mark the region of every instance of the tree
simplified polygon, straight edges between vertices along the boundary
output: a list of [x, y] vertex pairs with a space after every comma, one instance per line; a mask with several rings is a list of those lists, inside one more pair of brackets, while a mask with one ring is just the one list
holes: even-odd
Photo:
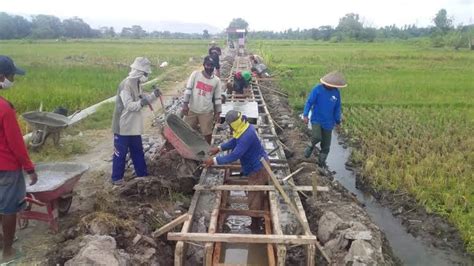
[[37, 38], [46, 39], [59, 38], [62, 34], [62, 24], [60, 19], [54, 16], [44, 15], [33, 16], [32, 23], [32, 37]]
[[0, 12], [0, 39], [10, 39], [23, 38], [27, 36], [31, 33], [31, 23], [22, 17], [20, 16], [11, 16], [4, 12]]
[[203, 30], [203, 37], [202, 35], [203, 39], [209, 39], [210, 37], [209, 33], [207, 29]]
[[249, 25], [244, 19], [240, 18], [234, 18], [230, 23], [228, 28], [235, 28], [248, 30], [248, 25]]
[[92, 31], [89, 25], [86, 23], [81, 19], [77, 17], [72, 17], [74, 18], [62, 20], [64, 21], [63, 22], [64, 36], [71, 38], [83, 38], [92, 37]]
[[339, 23], [336, 29], [336, 30], [341, 32], [343, 38], [346, 37], [356, 39], [360, 39], [363, 29], [363, 25], [359, 20], [359, 15], [354, 13], [351, 13], [347, 14], [339, 20]]
[[447, 15], [447, 11], [444, 9], [442, 9], [438, 11], [438, 12], [433, 20], [433, 21], [435, 24], [436, 28], [438, 28], [442, 33], [446, 33], [453, 28], [452, 23], [452, 19], [448, 19]]

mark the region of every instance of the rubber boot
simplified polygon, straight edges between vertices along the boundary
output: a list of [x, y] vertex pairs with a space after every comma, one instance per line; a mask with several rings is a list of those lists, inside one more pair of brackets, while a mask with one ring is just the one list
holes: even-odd
[[311, 155], [313, 151], [314, 146], [307, 146], [305, 150], [304, 151], [304, 157], [306, 158], [310, 158]]
[[327, 167], [326, 160], [328, 156], [328, 154], [322, 153], [321, 154], [320, 152], [319, 157], [318, 163], [319, 167], [327, 169]]

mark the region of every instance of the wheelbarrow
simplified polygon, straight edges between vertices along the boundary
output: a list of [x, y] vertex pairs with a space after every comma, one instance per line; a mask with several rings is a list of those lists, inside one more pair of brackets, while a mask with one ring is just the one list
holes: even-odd
[[33, 128], [33, 132], [30, 141], [30, 145], [33, 147], [39, 147], [44, 144], [47, 137], [52, 133], [54, 144], [57, 145], [59, 144], [60, 131], [68, 126], [70, 120], [66, 117], [62, 115], [50, 112], [33, 111], [22, 114], [23, 119]]
[[178, 116], [174, 114], [168, 114], [165, 120], [165, 124], [163, 130], [163, 134], [167, 141], [172, 144], [177, 151], [183, 158], [195, 160], [200, 161], [204, 160], [208, 158], [208, 153], [210, 146], [203, 137], [199, 133], [194, 130], [187, 124]]
[[[38, 182], [32, 186], [27, 186], [25, 199], [26, 207], [23, 211], [19, 213], [18, 220], [19, 227], [23, 229], [27, 227], [30, 220], [38, 220], [48, 223], [52, 231], [58, 232], [59, 228], [58, 223], [58, 218], [66, 215], [71, 207], [73, 195], [73, 188], [79, 180], [83, 173], [87, 171], [89, 167], [87, 165], [74, 163], [45, 163], [36, 165], [36, 171], [38, 175]], [[35, 205], [46, 208], [46, 212], [35, 211], [31, 209]]]

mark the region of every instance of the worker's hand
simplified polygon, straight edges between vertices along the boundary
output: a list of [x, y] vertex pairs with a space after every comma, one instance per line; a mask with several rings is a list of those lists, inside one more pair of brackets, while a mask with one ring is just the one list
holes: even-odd
[[153, 94], [157, 97], [160, 97], [162, 94], [159, 88], [155, 85], [152, 86], [153, 92], [152, 90]]
[[30, 183], [29, 185], [31, 186], [37, 183], [38, 179], [38, 176], [36, 172], [32, 172], [34, 173], [29, 174], [30, 179]]
[[308, 117], [304, 117], [303, 120], [303, 121], [306, 125], [307, 123], [308, 125], [309, 119]]
[[216, 124], [220, 124], [220, 120], [221, 120], [220, 116], [221, 112], [216, 112], [214, 115], [215, 122]]
[[214, 161], [212, 157], [208, 159], [203, 162], [205, 167], [206, 167], [206, 168], [211, 166], [214, 165]]
[[147, 98], [148, 97], [142, 97], [140, 101], [140, 103], [142, 107], [145, 106], [150, 105], [150, 103]]
[[182, 106], [182, 114], [184, 115], [188, 115], [189, 109], [188, 103], [184, 102]]
[[209, 155], [215, 155], [220, 151], [219, 147], [211, 147], [209, 150]]

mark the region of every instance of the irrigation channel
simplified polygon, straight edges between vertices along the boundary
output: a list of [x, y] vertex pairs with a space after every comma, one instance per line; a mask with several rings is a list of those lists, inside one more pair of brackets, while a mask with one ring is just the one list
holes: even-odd
[[[285, 186], [284, 193], [276, 192], [273, 186], [246, 186], [249, 181], [240, 175], [240, 165], [214, 166], [203, 170], [188, 212], [193, 217], [184, 223], [180, 233], [168, 233], [168, 240], [178, 240], [175, 251], [175, 265], [189, 265], [202, 264], [209, 265], [232, 264], [271, 265], [285, 265], [288, 245], [296, 245], [304, 250], [306, 265], [314, 265], [317, 241], [315, 236], [310, 231], [305, 212], [297, 190], [312, 190], [312, 186], [296, 187]], [[257, 81], [251, 83], [250, 90], [243, 95], [228, 94], [227, 101], [223, 108], [223, 117], [229, 109], [239, 110], [255, 125], [264, 147], [267, 152], [274, 151], [270, 157], [270, 165], [274, 173], [273, 177], [280, 180], [289, 175], [290, 171], [283, 149], [280, 145], [270, 114], [266, 106]], [[263, 210], [248, 210], [246, 191], [266, 191], [266, 198]], [[247, 56], [236, 56], [229, 76], [240, 70], [249, 70], [251, 66]], [[228, 131], [221, 123], [214, 128], [212, 144], [217, 145], [229, 138]], [[252, 217], [263, 219], [263, 229], [252, 232], [248, 227]]]
[[455, 264], [468, 265], [468, 260], [459, 255], [455, 254], [429, 246], [420, 239], [414, 237], [406, 231], [406, 229], [402, 226], [401, 221], [394, 216], [389, 208], [383, 206], [371, 195], [357, 188], [356, 187], [356, 177], [354, 173], [346, 169], [345, 164], [348, 160], [351, 153], [350, 148], [344, 148], [339, 142], [337, 134], [333, 132], [331, 147], [331, 151], [328, 157], [328, 165], [331, 171], [335, 171], [334, 177], [347, 189], [354, 194], [361, 203], [365, 205], [365, 208], [373, 222], [379, 226], [385, 234], [395, 255], [406, 265], [451, 265]]

